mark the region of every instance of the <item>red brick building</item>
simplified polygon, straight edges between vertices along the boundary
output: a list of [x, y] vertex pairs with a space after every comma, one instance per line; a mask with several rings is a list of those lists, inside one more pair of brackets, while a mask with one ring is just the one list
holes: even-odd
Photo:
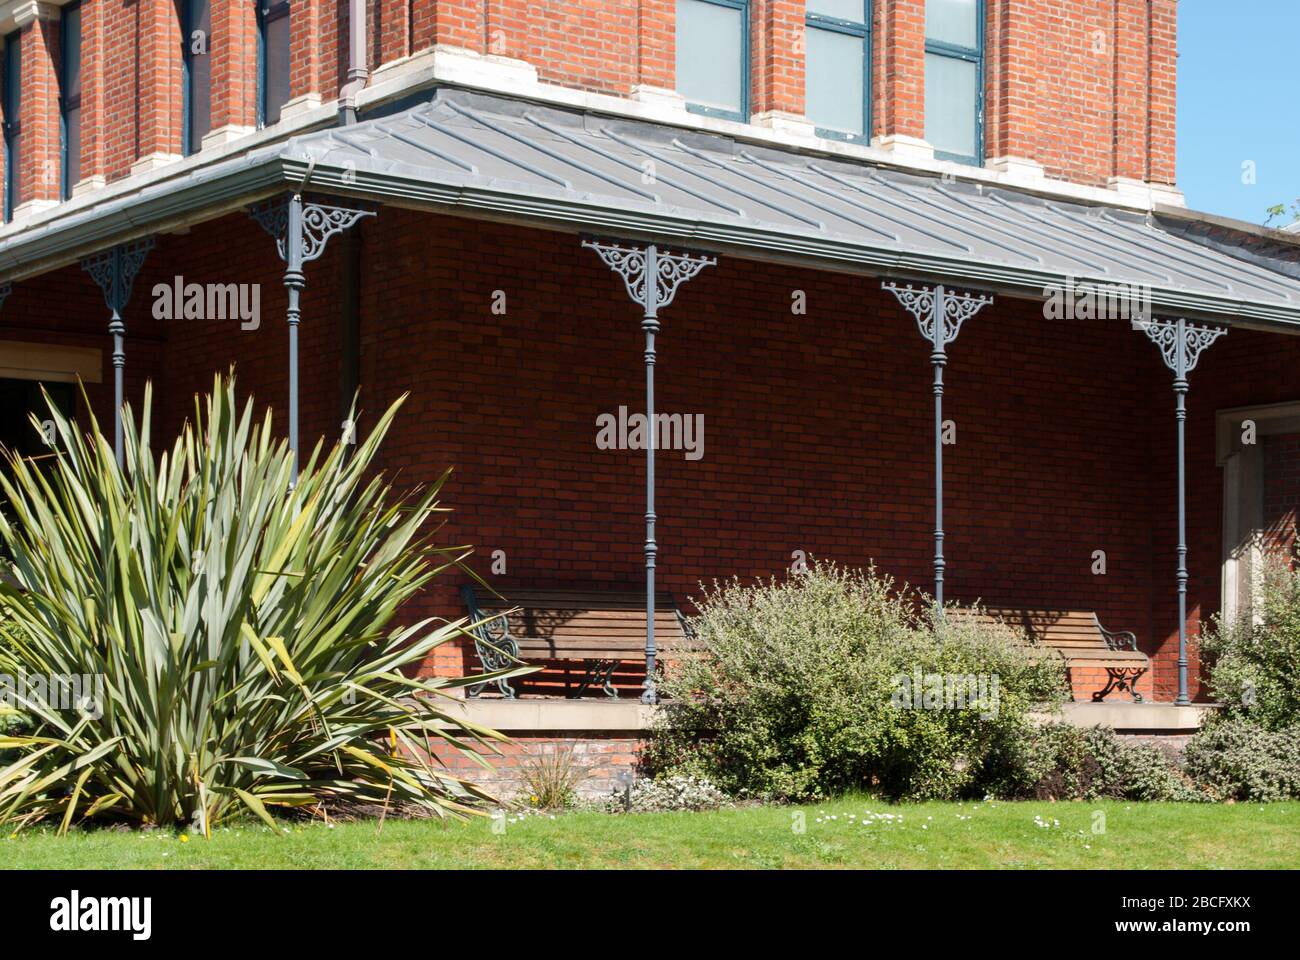
[[[1178, 695], [1177, 466], [1174, 374], [1152, 338], [1181, 319], [1229, 335], [1194, 354], [1186, 418], [1187, 694], [1201, 696], [1196, 634], [1202, 617], [1244, 609], [1263, 552], [1294, 540], [1300, 431], [1300, 237], [1187, 212], [1174, 182], [1175, 0], [577, 0], [535, 5], [499, 0], [176, 0], [2, 2], [5, 224], [0, 231], [0, 370], [10, 442], [20, 442], [31, 383], [84, 379], [99, 418], [111, 421], [117, 353], [128, 402], [154, 382], [161, 430], [175, 429], [214, 371], [235, 363], [242, 383], [290, 427], [286, 265], [250, 210], [283, 242], [293, 230], [286, 196], [301, 191], [306, 222], [297, 388], [301, 445], [339, 435], [354, 390], [369, 414], [412, 392], [382, 462], [414, 483], [454, 466], [448, 537], [477, 547], [475, 565], [504, 595], [521, 588], [643, 589], [645, 455], [596, 445], [598, 416], [644, 406], [642, 309], [581, 236], [718, 257], [663, 308], [657, 342], [657, 410], [704, 417], [703, 456], [657, 455], [657, 583], [684, 603], [702, 580], [780, 574], [797, 551], [857, 566], [870, 563], [929, 590], [934, 578], [933, 344], [918, 334], [930, 305], [901, 302], [882, 281], [991, 296], [945, 347], [944, 542], [947, 600], [1095, 611], [1108, 628], [1132, 631], [1154, 665], [1140, 687], [1164, 702]], [[236, 288], [248, 310], [167, 310], [175, 283]], [[1093, 288], [1139, 292], [1144, 320], [1077, 306]], [[450, 581], [429, 592], [420, 611], [458, 617], [464, 610]], [[469, 644], [431, 666], [457, 672], [477, 664]], [[109, 334], [116, 299], [121, 351]]]

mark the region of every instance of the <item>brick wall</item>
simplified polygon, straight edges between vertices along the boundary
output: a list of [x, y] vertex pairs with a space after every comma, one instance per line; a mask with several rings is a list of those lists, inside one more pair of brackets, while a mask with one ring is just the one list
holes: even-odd
[[[402, 484], [429, 482], [451, 467], [444, 501], [453, 508], [441, 539], [475, 546], [474, 568], [500, 588], [587, 585], [636, 589], [642, 581], [643, 455], [595, 449], [596, 415], [644, 402], [640, 320], [617, 279], [572, 237], [387, 209], [362, 227], [362, 427], [402, 392], [411, 392], [381, 458]], [[859, 567], [873, 562], [902, 581], [930, 585], [932, 541], [931, 401], [928, 350], [909, 317], [870, 280], [724, 258], [680, 290], [664, 321], [658, 369], [658, 408], [705, 416], [705, 456], [692, 463], [669, 451], [658, 456], [659, 572], [662, 586], [685, 600], [714, 578], [780, 575], [796, 549]], [[1132, 630], [1155, 660], [1155, 694], [1171, 700], [1176, 682], [1174, 419], [1170, 378], [1153, 346], [1121, 321], [1047, 326], [1036, 304], [1003, 297], [968, 325], [950, 351], [945, 412], [957, 424], [957, 443], [945, 451], [948, 593], [957, 600], [1096, 610], [1111, 629]], [[174, 432], [217, 370], [236, 362], [242, 388], [283, 416], [286, 400], [284, 294], [271, 241], [244, 216], [234, 216], [158, 241], [127, 312], [128, 393], [137, 399], [146, 375], [159, 383], [158, 429]], [[1236, 330], [1206, 353], [1192, 378], [1188, 434], [1189, 618], [1194, 624], [1218, 608], [1222, 483], [1213, 448], [1216, 409], [1294, 400], [1297, 339]], [[343, 246], [336, 241], [308, 269], [302, 329], [303, 442], [340, 435], [339, 287]], [[71, 269], [17, 285], [0, 318], [0, 338], [54, 338], [103, 348], [105, 385], [91, 389], [102, 418], [109, 383], [107, 315], [97, 289], [81, 271]], [[191, 282], [261, 282], [262, 327], [242, 332], [235, 321], [154, 321], [149, 289], [179, 274]], [[413, 605], [409, 615], [459, 616], [458, 578], [448, 576]], [[429, 667], [458, 673], [474, 661], [464, 649], [444, 649]], [[488, 565], [492, 550], [506, 550], [508, 573], [494, 578]], [[807, 316], [789, 310], [794, 289], [808, 294]], [[1091, 573], [1096, 549], [1106, 551], [1106, 575]], [[490, 309], [497, 289], [507, 297], [504, 317]]]
[[[1098, 185], [1115, 176], [1172, 183], [1174, 166], [1175, 0], [988, 0], [986, 7], [986, 156], [1015, 156], [1040, 161], [1052, 176]], [[675, 80], [675, 0], [569, 0], [541, 5], [514, 0], [368, 0], [368, 52], [371, 69], [439, 44], [529, 61], [544, 81], [616, 96], [630, 96], [638, 87], [673, 88]], [[175, 0], [86, 0], [83, 4], [83, 102], [82, 177], [114, 180], [177, 156], [182, 148], [181, 39]], [[924, 0], [876, 0], [873, 10], [873, 135], [924, 137]], [[750, 96], [753, 112], [801, 115], [804, 108], [804, 4], [796, 0], [752, 0], [750, 7]], [[57, 198], [57, 18], [24, 27], [24, 183]], [[290, 97], [309, 102], [331, 102], [346, 77], [348, 0], [292, 0]], [[235, 0], [212, 7], [212, 129], [248, 129], [255, 124], [256, 42], [252, 0]]]

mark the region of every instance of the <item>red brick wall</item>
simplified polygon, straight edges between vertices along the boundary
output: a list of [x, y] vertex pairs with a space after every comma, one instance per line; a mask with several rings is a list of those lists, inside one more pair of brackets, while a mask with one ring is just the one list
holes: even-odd
[[[990, 0], [987, 4], [987, 156], [1024, 156], [1042, 162], [1053, 176], [1098, 185], [1114, 175], [1172, 183], [1174, 166], [1175, 0]], [[515, 0], [367, 0], [370, 69], [439, 43], [530, 61], [544, 81], [625, 97], [639, 85], [672, 88], [675, 76], [675, 0], [571, 0], [541, 5]], [[140, 157], [180, 153], [182, 124], [180, 35], [175, 0], [84, 0], [82, 176], [124, 177]], [[924, 136], [924, 0], [876, 0], [873, 12], [873, 134]], [[796, 0], [751, 0], [751, 100], [753, 112], [803, 113], [804, 105], [804, 5]], [[294, 0], [292, 14], [291, 98], [313, 94], [329, 102], [346, 78], [348, 0]], [[213, 128], [252, 126], [255, 116], [255, 39], [252, 3], [213, 4]], [[31, 117], [58, 118], [53, 69], [57, 23], [33, 31], [24, 68]], [[57, 142], [35, 136], [23, 159], [25, 182], [33, 183], [46, 159], [57, 158]]]
[[[400, 483], [429, 482], [452, 466], [444, 500], [454, 509], [441, 538], [477, 548], [473, 566], [500, 587], [590, 585], [638, 588], [643, 576], [643, 455], [595, 449], [596, 415], [644, 402], [640, 318], [616, 278], [572, 237], [386, 209], [362, 227], [362, 427], [401, 392], [412, 391], [381, 458]], [[928, 587], [932, 576], [931, 396], [928, 351], [909, 317], [871, 281], [726, 258], [683, 287], [663, 320], [658, 371], [658, 409], [705, 415], [705, 456], [693, 463], [670, 451], [657, 458], [661, 585], [685, 599], [715, 577], [779, 575], [796, 549], [859, 567], [874, 562], [901, 580]], [[957, 443], [946, 450], [948, 593], [953, 599], [1097, 610], [1108, 628], [1133, 630], [1155, 659], [1155, 693], [1171, 699], [1176, 679], [1174, 420], [1170, 377], [1153, 345], [1121, 321], [1047, 326], [1036, 304], [1003, 297], [967, 325], [951, 349], [945, 412], [957, 424]], [[244, 216], [234, 216], [159, 240], [128, 309], [128, 388], [137, 397], [146, 373], [159, 381], [161, 430], [175, 431], [215, 371], [237, 361], [241, 385], [283, 417], [286, 398], [284, 296], [272, 242]], [[1300, 339], [1235, 330], [1206, 353], [1192, 378], [1188, 427], [1189, 619], [1211, 615], [1218, 607], [1222, 483], [1213, 448], [1216, 409], [1292, 400]], [[302, 328], [303, 441], [339, 435], [339, 286], [342, 245], [335, 239], [323, 258], [308, 265]], [[0, 317], [0, 337], [40, 337], [53, 322], [60, 338], [102, 347], [109, 384], [107, 314], [90, 278], [72, 269], [18, 285]], [[178, 274], [193, 282], [261, 282], [262, 328], [241, 332], [236, 321], [153, 321], [148, 291]], [[460, 615], [455, 576], [436, 584], [409, 614]], [[473, 659], [459, 650], [444, 650], [435, 669], [460, 671]], [[490, 554], [506, 550], [508, 575], [490, 577]], [[808, 294], [807, 316], [789, 312], [794, 289]], [[1091, 574], [1095, 550], [1106, 552], [1106, 575]], [[496, 290], [506, 293], [506, 316], [490, 311]]]

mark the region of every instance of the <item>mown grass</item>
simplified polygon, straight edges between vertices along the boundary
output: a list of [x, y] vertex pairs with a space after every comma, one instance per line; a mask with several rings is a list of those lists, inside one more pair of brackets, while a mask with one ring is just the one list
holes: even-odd
[[893, 806], [859, 796], [816, 806], [736, 808], [707, 813], [619, 815], [568, 813], [447, 824], [425, 821], [360, 822], [336, 825], [287, 823], [280, 836], [256, 822], [220, 829], [210, 840], [161, 831], [80, 830], [60, 838], [44, 828], [0, 836], [0, 869], [383, 868], [879, 868], [1135, 869], [1139, 868], [1300, 868], [1300, 803], [1197, 805], [1125, 803], [936, 803]]

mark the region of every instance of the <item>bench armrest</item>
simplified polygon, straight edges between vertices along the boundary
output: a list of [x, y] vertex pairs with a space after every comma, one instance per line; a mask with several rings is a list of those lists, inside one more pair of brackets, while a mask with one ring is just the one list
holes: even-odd
[[[485, 667], [490, 670], [505, 669], [518, 659], [518, 644], [510, 634], [508, 616], [505, 612], [494, 616], [488, 615], [479, 607], [473, 585], [465, 584], [460, 591], [462, 600], [465, 604], [470, 621], [469, 632], [474, 636], [479, 655]], [[506, 654], [506, 658], [501, 657], [502, 653]]]
[[1096, 624], [1110, 650], [1122, 650], [1137, 651], [1136, 635], [1130, 631], [1112, 631], [1105, 628], [1097, 618]]

